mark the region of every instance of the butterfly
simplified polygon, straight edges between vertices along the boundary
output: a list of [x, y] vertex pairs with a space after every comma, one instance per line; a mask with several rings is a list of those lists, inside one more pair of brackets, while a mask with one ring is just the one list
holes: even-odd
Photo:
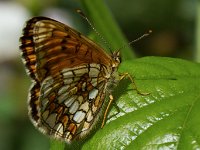
[[[30, 119], [35, 127], [41, 132], [54, 138], [63, 140], [69, 143], [75, 140], [85, 138], [95, 127], [99, 120], [103, 120], [102, 127], [105, 122], [106, 115], [109, 107], [113, 99], [110, 88], [113, 84], [117, 84], [120, 79], [120, 76], [117, 71], [118, 67], [121, 62], [120, 54], [119, 51], [114, 52], [110, 55], [105, 52], [102, 48], [91, 40], [87, 38], [77, 31], [62, 23], [52, 19], [44, 17], [34, 17], [27, 22], [20, 39], [21, 43], [20, 47], [22, 54], [22, 58], [28, 74], [32, 79], [32, 85], [30, 89], [28, 101], [28, 107]], [[108, 101], [106, 98], [107, 93], [110, 95]]]

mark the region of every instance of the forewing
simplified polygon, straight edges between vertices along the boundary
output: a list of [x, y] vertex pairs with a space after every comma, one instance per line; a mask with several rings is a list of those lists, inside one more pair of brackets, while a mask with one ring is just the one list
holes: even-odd
[[103, 75], [106, 69], [103, 65], [97, 64], [90, 64], [88, 65], [84, 65], [77, 67], [64, 69], [59, 72], [59, 78], [54, 78], [50, 76], [42, 82], [40, 94], [39, 98], [40, 104], [38, 110], [40, 116], [38, 121], [33, 123], [39, 128], [39, 130], [46, 134], [54, 137], [60, 139], [70, 142], [75, 139], [79, 138], [83, 138], [92, 128], [96, 122], [99, 118], [99, 112], [104, 104], [106, 88], [107, 84], [106, 80]]
[[101, 48], [93, 42], [82, 35], [78, 32], [71, 28], [57, 21], [44, 17], [35, 17], [27, 22], [27, 24], [23, 31], [23, 35], [21, 38], [21, 44], [20, 49], [21, 47], [23, 57], [25, 61], [25, 65], [27, 66], [30, 76], [35, 80], [42, 81], [46, 77], [50, 75], [55, 76], [64, 68], [70, 68], [78, 66], [85, 64], [95, 63], [99, 64], [103, 64], [109, 66], [111, 62], [110, 56], [104, 52], [102, 48]]

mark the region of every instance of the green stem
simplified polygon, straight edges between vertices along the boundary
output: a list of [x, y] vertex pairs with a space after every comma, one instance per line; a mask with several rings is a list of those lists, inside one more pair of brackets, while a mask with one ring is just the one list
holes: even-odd
[[[95, 27], [105, 39], [107, 42], [108, 40], [110, 44], [111, 43], [112, 49], [112, 51], [114, 47], [116, 51], [118, 49], [125, 45], [128, 45], [128, 41], [127, 40], [120, 29], [111, 13], [105, 4], [106, 3], [102, 0], [81, 0], [82, 4], [83, 7], [89, 17], [95, 25]], [[123, 59], [133, 59], [135, 56], [132, 49], [127, 46], [120, 51]]]

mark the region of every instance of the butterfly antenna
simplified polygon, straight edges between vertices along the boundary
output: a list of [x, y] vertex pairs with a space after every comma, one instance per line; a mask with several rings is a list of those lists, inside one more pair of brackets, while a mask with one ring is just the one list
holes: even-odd
[[152, 33], [152, 30], [147, 31], [149, 32], [143, 34], [143, 35], [132, 41], [127, 44], [129, 45], [126, 44], [124, 45], [120, 48], [117, 50], [120, 51], [122, 49], [127, 48], [125, 47], [129, 46], [134, 43], [148, 36]]
[[100, 38], [108, 48], [112, 53], [110, 45], [108, 42], [109, 41], [106, 41], [104, 37], [99, 33], [91, 22], [83, 12], [79, 9], [75, 10], [78, 12], [76, 13], [79, 13], [88, 23], [94, 31]]

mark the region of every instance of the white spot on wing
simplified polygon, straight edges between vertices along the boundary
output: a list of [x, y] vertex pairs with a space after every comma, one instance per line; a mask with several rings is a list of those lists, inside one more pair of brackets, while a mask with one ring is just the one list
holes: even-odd
[[50, 88], [43, 90], [43, 87], [42, 90], [42, 97], [47, 97], [48, 94], [52, 91], [52, 87], [48, 87]]
[[73, 104], [71, 103], [74, 103], [75, 99], [76, 101], [77, 96], [71, 96], [71, 97], [65, 100], [65, 102], [64, 102], [67, 107], [69, 107]]
[[96, 98], [97, 94], [98, 94], [98, 90], [94, 88], [94, 89], [89, 92], [89, 99], [93, 99]]
[[[46, 78], [42, 83], [41, 91], [42, 97], [46, 97], [51, 91], [52, 90], [54, 81], [52, 77], [50, 76]], [[56, 86], [55, 84], [54, 86]]]
[[61, 103], [68, 98], [69, 93], [67, 92], [62, 94], [58, 97], [59, 104], [60, 103]]
[[73, 114], [78, 110], [79, 105], [78, 101], [75, 101], [69, 109], [69, 111], [72, 115]]
[[81, 111], [77, 111], [74, 115], [73, 120], [77, 122], [78, 123], [79, 123], [84, 119], [86, 114], [84, 113], [86, 112]]
[[44, 81], [42, 84], [44, 90], [46, 90], [46, 88], [48, 88], [53, 85], [54, 81], [54, 79], [50, 76], [48, 76]]
[[57, 132], [56, 131], [55, 136], [60, 137], [62, 134], [63, 136], [63, 129], [64, 129], [62, 124], [60, 123], [58, 123], [54, 128]]
[[73, 72], [67, 69], [63, 69], [62, 72], [64, 78], [69, 78], [74, 77], [74, 76]]
[[59, 95], [60, 95], [65, 92], [67, 92], [67, 91], [70, 86], [69, 85], [65, 85], [59, 89], [58, 94]]

